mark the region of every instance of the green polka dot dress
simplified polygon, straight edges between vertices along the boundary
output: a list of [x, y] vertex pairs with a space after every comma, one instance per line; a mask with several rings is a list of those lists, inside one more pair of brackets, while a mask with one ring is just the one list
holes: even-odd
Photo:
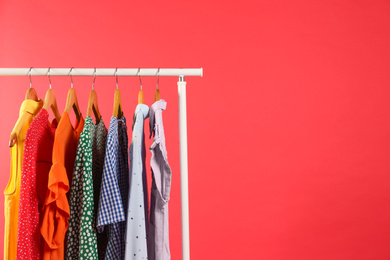
[[97, 173], [100, 169], [99, 164], [104, 158], [104, 152], [98, 151], [105, 151], [105, 146], [107, 134], [107, 130], [102, 119], [95, 125], [91, 117], [86, 117], [84, 128], [80, 136], [74, 167], [69, 201], [70, 211], [69, 226], [67, 235], [65, 259], [98, 259], [98, 241], [96, 231], [96, 208], [94, 200], [94, 181], [94, 177], [103, 173]]

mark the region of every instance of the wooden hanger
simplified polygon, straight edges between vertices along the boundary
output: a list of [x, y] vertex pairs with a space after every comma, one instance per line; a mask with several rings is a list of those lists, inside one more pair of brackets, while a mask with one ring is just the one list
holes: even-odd
[[114, 96], [114, 101], [113, 116], [119, 118], [121, 118], [123, 114], [121, 103], [121, 97], [120, 90], [116, 88]]
[[50, 107], [57, 121], [57, 123], [59, 122], [61, 118], [58, 108], [55, 95], [53, 90], [52, 89], [48, 89], [48, 90], [46, 93], [45, 100], [43, 108], [48, 111]]
[[143, 104], [144, 102], [144, 94], [142, 88], [142, 82], [140, 76], [140, 68], [139, 68], [137, 73], [139, 77], [140, 83], [140, 90], [138, 94], [138, 104]]
[[99, 111], [98, 104], [97, 94], [95, 90], [94, 89], [94, 84], [96, 76], [96, 69], [95, 67], [94, 74], [94, 78], [91, 92], [90, 92], [88, 104], [87, 112], [86, 116], [88, 117], [91, 116], [92, 112], [93, 111], [95, 118], [96, 123], [98, 124], [101, 118], [101, 115]]
[[[23, 113], [18, 119], [10, 136], [9, 143], [9, 147], [13, 147], [17, 141], [17, 137], [23, 128], [26, 122], [29, 117], [28, 113]], [[39, 99], [36, 91], [33, 87], [32, 89], [31, 72], [32, 68], [30, 68], [29, 73], [30, 83], [30, 87], [26, 93], [25, 100], [31, 100], [38, 101]]]
[[158, 69], [157, 76], [158, 77], [157, 80], [157, 87], [155, 91], [155, 102], [160, 100], [160, 96], [159, 85], [159, 73], [160, 69]]
[[101, 115], [99, 111], [98, 105], [97, 94], [95, 90], [91, 90], [89, 97], [87, 112], [87, 118], [89, 115], [90, 117], [93, 111], [95, 117], [96, 123], [100, 123], [99, 122], [101, 118]]
[[112, 116], [117, 118], [121, 118], [123, 114], [121, 102], [121, 96], [120, 91], [118, 87], [118, 80], [117, 73], [117, 69], [115, 70], [116, 82], [116, 89], [114, 95], [114, 103], [113, 114]]
[[160, 94], [159, 89], [156, 89], [155, 94], [155, 102], [160, 100]]
[[143, 90], [141, 89], [138, 94], [138, 104], [143, 104], [144, 102], [144, 97]]
[[81, 114], [78, 103], [76, 92], [73, 86], [72, 74], [71, 73], [73, 68], [72, 67], [70, 72], [71, 82], [71, 87], [68, 92], [67, 100], [65, 110], [64, 108], [64, 112], [66, 112], [69, 114], [71, 109], [73, 108], [75, 114], [78, 122], [79, 121], [80, 121]]
[[29, 100], [27, 99], [38, 101], [38, 96], [36, 90], [34, 88], [30, 87], [26, 93], [26, 95], [25, 100]]
[[46, 93], [45, 100], [43, 108], [48, 111], [50, 107], [51, 111], [52, 110], [55, 117], [57, 121], [57, 123], [59, 122], [61, 118], [58, 108], [56, 100], [56, 97], [53, 90], [51, 88], [50, 69], [49, 67], [48, 75], [50, 84], [50, 88], [48, 89]]
[[71, 109], [73, 108], [75, 114], [78, 122], [79, 120], [80, 122], [80, 115], [81, 115], [78, 103], [77, 98], [76, 92], [74, 88], [70, 88], [72, 89], [69, 89], [67, 99], [66, 106], [64, 112], [66, 112], [69, 114]]

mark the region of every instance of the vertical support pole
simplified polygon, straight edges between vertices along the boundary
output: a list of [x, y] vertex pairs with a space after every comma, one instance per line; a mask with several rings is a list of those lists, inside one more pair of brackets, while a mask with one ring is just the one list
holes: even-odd
[[190, 258], [189, 228], [189, 206], [188, 183], [188, 166], [187, 143], [187, 123], [186, 100], [186, 83], [184, 80], [184, 76], [179, 76], [178, 88], [179, 104], [179, 129], [180, 151], [180, 174], [181, 196], [181, 211], [182, 233], [182, 260], [189, 260]]

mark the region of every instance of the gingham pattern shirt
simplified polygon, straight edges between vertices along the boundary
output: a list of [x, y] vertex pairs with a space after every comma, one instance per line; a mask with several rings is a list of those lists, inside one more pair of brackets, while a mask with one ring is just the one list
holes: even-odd
[[127, 149], [127, 136], [126, 121], [124, 117], [119, 120], [115, 117], [111, 117], [108, 136], [107, 139], [106, 154], [104, 163], [102, 183], [99, 202], [98, 217], [98, 231], [102, 231], [104, 226], [108, 225], [109, 239], [105, 256], [105, 259], [110, 260], [120, 260], [124, 258], [124, 237], [126, 224], [125, 219], [125, 212], [126, 208], [123, 203], [127, 201], [128, 185], [128, 181], [126, 185], [126, 180], [128, 180], [128, 164], [129, 163], [124, 163], [124, 156], [127, 162], [127, 156], [123, 154], [123, 150], [121, 147], [126, 146]]

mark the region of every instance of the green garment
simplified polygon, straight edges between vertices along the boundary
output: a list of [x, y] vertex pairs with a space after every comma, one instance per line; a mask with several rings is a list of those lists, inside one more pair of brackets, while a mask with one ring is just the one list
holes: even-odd
[[85, 124], [79, 140], [74, 167], [69, 201], [70, 211], [69, 226], [67, 235], [65, 259], [98, 259], [98, 249], [99, 247], [99, 259], [103, 258], [104, 250], [101, 245], [98, 246], [98, 241], [96, 227], [96, 219], [97, 205], [94, 198], [99, 196], [98, 184], [100, 185], [103, 168], [101, 165], [104, 160], [107, 134], [107, 129], [104, 124], [102, 118], [96, 126], [90, 116], [85, 119]]

